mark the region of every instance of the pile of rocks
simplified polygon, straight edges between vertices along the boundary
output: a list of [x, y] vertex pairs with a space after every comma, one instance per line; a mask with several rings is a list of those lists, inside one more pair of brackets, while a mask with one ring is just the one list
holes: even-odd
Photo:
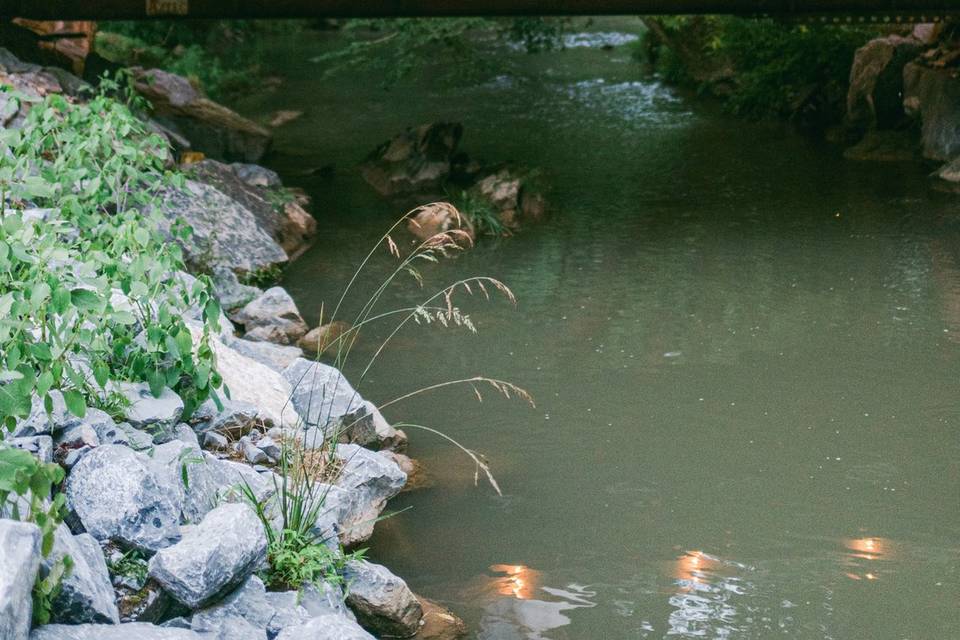
[[[155, 397], [144, 384], [116, 384], [129, 402], [122, 422], [90, 406], [82, 419], [68, 412], [60, 392], [52, 391], [53, 409], [49, 414], [38, 400], [30, 416], [20, 421], [7, 441], [46, 462], [57, 461], [68, 471], [63, 487], [69, 517], [57, 531], [52, 554], [40, 555], [38, 527], [12, 520], [0, 520], [0, 636], [25, 639], [30, 626], [30, 591], [35, 575], [68, 554], [74, 563], [53, 603], [52, 624], [33, 629], [31, 639], [144, 638], [221, 638], [225, 639], [370, 638], [367, 629], [386, 635], [408, 637], [417, 634], [424, 616], [423, 606], [402, 580], [383, 567], [363, 561], [350, 561], [344, 577], [350, 593], [331, 585], [306, 585], [298, 592], [267, 592], [256, 572], [264, 567], [267, 540], [263, 526], [240, 488], [248, 488], [270, 511], [280, 479], [277, 466], [283, 442], [299, 440], [303, 447], [330, 447], [332, 434], [339, 431], [344, 444], [335, 445], [338, 473], [316, 488], [327, 496], [312, 532], [333, 547], [355, 545], [368, 539], [387, 501], [403, 488], [408, 478], [401, 467], [406, 436], [392, 427], [372, 404], [362, 398], [336, 368], [292, 354], [293, 347], [234, 338], [229, 345], [219, 338], [211, 339], [231, 397], [220, 410], [210, 400], [183, 423], [183, 403], [170, 389]], [[271, 326], [260, 298], [245, 306], [246, 317], [272, 327], [267, 336], [293, 336], [288, 314], [275, 315]], [[123, 573], [122, 560], [129, 551], [149, 560], [141, 575]]]
[[[40, 528], [17, 519], [9, 503], [0, 505], [0, 637], [5, 640], [216, 639], [242, 640], [371, 639], [370, 631], [394, 636], [455, 637], [463, 630], [456, 618], [412, 594], [405, 583], [382, 566], [351, 560], [344, 576], [349, 595], [337, 584], [305, 584], [297, 591], [267, 591], [257, 573], [266, 568], [267, 535], [262, 522], [244, 493], [251, 493], [268, 515], [276, 513], [282, 447], [291, 443], [332, 451], [338, 462], [317, 489], [326, 497], [312, 529], [318, 539], [336, 549], [366, 541], [388, 500], [404, 488], [412, 461], [402, 454], [407, 439], [334, 368], [309, 358], [350, 328], [341, 325], [310, 330], [289, 294], [278, 286], [265, 291], [240, 283], [238, 277], [280, 264], [298, 255], [316, 229], [312, 219], [294, 200], [277, 201], [279, 177], [260, 166], [204, 161], [194, 166], [184, 189], [172, 189], [163, 202], [171, 220], [182, 216], [195, 230], [198, 246], [186, 247], [192, 265], [209, 268], [223, 309], [220, 334], [209, 339], [230, 398], [219, 406], [210, 400], [186, 417], [182, 400], [169, 388], [156, 395], [144, 384], [111, 382], [106, 385], [125, 398], [120, 419], [89, 406], [81, 419], [67, 409], [63, 395], [52, 390], [50, 412], [37, 397], [30, 414], [4, 435], [5, 445], [23, 449], [42, 461], [63, 466], [67, 517], [55, 532], [52, 551], [42, 554]], [[36, 97], [57, 92], [78, 100], [82, 83], [66, 72], [24, 64], [0, 48], [0, 80]], [[196, 135], [182, 120], [220, 112], [173, 77], [156, 75], [142, 90], [170, 98], [159, 103], [179, 129], [166, 135]], [[73, 565], [53, 597], [50, 623], [31, 629], [31, 591], [38, 575], [45, 575], [67, 556]], [[258, 156], [259, 134], [226, 118], [213, 128], [222, 133], [222, 156], [248, 160]], [[0, 100], [3, 127], [22, 124], [24, 104]], [[188, 273], [173, 273], [170, 287], [190, 286], [195, 279]], [[202, 332], [199, 308], [189, 323], [197, 341]], [[434, 619], [452, 620], [436, 634]]]
[[960, 41], [954, 24], [918, 24], [909, 35], [890, 35], [872, 40], [857, 51], [851, 71], [847, 105], [847, 126], [861, 136], [860, 141], [844, 153], [850, 159], [896, 161], [922, 159], [944, 164], [933, 174], [945, 185], [960, 190]]
[[[361, 172], [366, 181], [382, 195], [403, 200], [405, 206], [449, 199], [449, 192], [466, 194], [464, 198], [494, 210], [504, 228], [515, 231], [525, 223], [540, 221], [546, 214], [546, 202], [541, 192], [531, 186], [531, 172], [502, 166], [483, 166], [458, 149], [464, 129], [460, 123], [437, 122], [406, 130], [375, 149], [361, 166]], [[472, 236], [476, 234], [470, 220], [470, 211], [465, 211], [466, 217], [458, 217], [455, 212], [443, 209], [430, 208], [417, 211], [408, 228], [419, 240], [425, 240], [440, 232], [459, 229]]]

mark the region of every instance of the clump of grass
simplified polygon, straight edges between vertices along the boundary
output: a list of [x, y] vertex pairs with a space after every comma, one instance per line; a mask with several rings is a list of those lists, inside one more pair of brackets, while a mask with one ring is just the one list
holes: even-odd
[[499, 211], [486, 199], [469, 190], [463, 190], [455, 198], [457, 207], [470, 222], [476, 231], [478, 235], [484, 235], [498, 237], [510, 235], [510, 230], [500, 217]]
[[[296, 438], [283, 438], [281, 455], [274, 478], [275, 496], [266, 502], [258, 500], [248, 485], [243, 488], [247, 500], [254, 506], [267, 533], [269, 544], [267, 582], [275, 587], [298, 586], [304, 582], [320, 580], [337, 583], [346, 557], [341, 547], [339, 552], [331, 551], [313, 529], [317, 519], [322, 513], [329, 488], [345, 462], [337, 456], [337, 443], [363, 416], [345, 424], [337, 424], [332, 413], [333, 405], [321, 398], [310, 398], [328, 407], [327, 415], [319, 416], [316, 424], [299, 424], [300, 439], [310, 437], [320, 441], [298, 442]], [[458, 295], [480, 295], [489, 300], [496, 294], [516, 305], [515, 295], [502, 281], [486, 276], [476, 276], [455, 281], [430, 294], [417, 304], [397, 309], [381, 310], [379, 306], [382, 296], [397, 278], [406, 273], [423, 287], [424, 280], [418, 268], [423, 262], [435, 263], [463, 249], [465, 232], [455, 229], [439, 233], [419, 243], [404, 256], [391, 235], [411, 217], [424, 211], [461, 216], [461, 212], [449, 203], [432, 203], [415, 209], [399, 219], [383, 234], [352, 275], [329, 318], [320, 322], [336, 322], [345, 302], [352, 293], [361, 274], [379, 249], [384, 248], [399, 262], [371, 293], [346, 329], [327, 346], [327, 352], [334, 353], [334, 364], [341, 372], [349, 363], [358, 332], [371, 323], [389, 321], [395, 324], [367, 361], [361, 364], [354, 388], [359, 389], [373, 366], [398, 333], [411, 323], [457, 327], [476, 333], [476, 328], [469, 315], [461, 311], [455, 302]], [[510, 382], [484, 376], [476, 376], [427, 385], [381, 404], [379, 410], [394, 405], [413, 397], [452, 386], [468, 386], [479, 401], [483, 400], [482, 388], [489, 388], [508, 398], [518, 398], [533, 405], [533, 399], [524, 389]], [[443, 438], [464, 452], [475, 465], [475, 482], [479, 482], [481, 472], [498, 495], [502, 493], [485, 457], [460, 443], [440, 430], [413, 423], [405, 423], [398, 426], [420, 429]], [[332, 390], [322, 387], [320, 393], [336, 393], [341, 376]], [[314, 382], [302, 378], [294, 386]]]

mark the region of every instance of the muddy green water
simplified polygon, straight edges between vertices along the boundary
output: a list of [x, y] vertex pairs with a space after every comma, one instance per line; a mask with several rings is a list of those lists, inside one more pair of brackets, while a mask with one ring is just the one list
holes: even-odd
[[[312, 34], [277, 42], [271, 61], [288, 78], [280, 90], [244, 99], [241, 110], [261, 117], [276, 109], [302, 109], [304, 117], [277, 130], [272, 165], [313, 195], [322, 234], [314, 248], [290, 268], [284, 282], [313, 321], [332, 302], [369, 245], [402, 210], [375, 195], [356, 175], [355, 166], [373, 146], [406, 126], [445, 118], [465, 123], [464, 148], [474, 156], [538, 166], [551, 189], [552, 220], [513, 238], [484, 242], [466, 255], [425, 270], [428, 292], [467, 274], [489, 274], [509, 283], [520, 305], [466, 303], [481, 333], [418, 327], [403, 331], [360, 388], [377, 403], [424, 385], [477, 373], [510, 378], [534, 393], [536, 408], [487, 396], [479, 406], [468, 389], [448, 390], [387, 409], [390, 420], [422, 422], [488, 455], [505, 496], [473, 483], [473, 467], [456, 449], [427, 433], [412, 432], [411, 452], [427, 469], [427, 487], [400, 496], [391, 506], [411, 509], [379, 525], [369, 554], [403, 576], [415, 591], [449, 606], [467, 620], [475, 637], [486, 639], [728, 638], [935, 639], [960, 637], [960, 201], [931, 191], [919, 166], [849, 164], [837, 152], [776, 126], [741, 123], [643, 77], [624, 49], [579, 48], [533, 56], [505, 53], [495, 70], [457, 78], [441, 59], [430, 71], [385, 93], [372, 73], [322, 79], [309, 59], [333, 36]], [[391, 288], [385, 307], [410, 305], [425, 294], [408, 282]], [[367, 292], [393, 263], [383, 252], [361, 286]], [[378, 336], [365, 333], [354, 364], [369, 356]], [[333, 164], [333, 176], [302, 176], [303, 170]]]

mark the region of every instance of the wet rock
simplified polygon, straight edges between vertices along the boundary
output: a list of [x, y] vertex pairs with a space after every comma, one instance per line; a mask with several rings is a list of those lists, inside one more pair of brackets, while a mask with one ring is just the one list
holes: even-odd
[[275, 344], [270, 342], [257, 342], [240, 339], [230, 341], [229, 346], [239, 353], [281, 373], [298, 358], [303, 357], [304, 353], [299, 347]]
[[423, 609], [423, 615], [420, 628], [414, 637], [418, 640], [459, 640], [467, 636], [467, 627], [463, 620], [454, 614], [448, 609], [437, 603], [420, 596], [416, 596]]
[[916, 62], [904, 66], [904, 107], [908, 115], [918, 116], [921, 122], [921, 138], [924, 157], [931, 160], [948, 161], [960, 154], [960, 78], [949, 69], [936, 69], [923, 66]]
[[136, 87], [139, 92], [149, 99], [153, 106], [153, 117], [163, 125], [191, 141], [191, 148], [202, 152], [209, 157], [250, 163], [259, 161], [269, 148], [271, 137], [269, 131], [225, 107], [206, 98], [183, 77], [157, 69], [145, 70], [135, 70], [137, 80]]
[[208, 608], [196, 612], [192, 617], [191, 628], [195, 631], [203, 633], [212, 640], [265, 640], [266, 632], [275, 614], [273, 607], [268, 603], [264, 584], [258, 577], [252, 576], [220, 602]]
[[407, 476], [407, 480], [401, 492], [404, 492], [426, 487], [432, 486], [421, 464], [416, 460], [395, 451], [380, 451], [379, 453], [394, 462]]
[[938, 169], [935, 175], [941, 180], [956, 187], [960, 187], [960, 156], [959, 156], [951, 162]]
[[442, 193], [444, 184], [453, 172], [457, 149], [463, 132], [462, 124], [446, 122], [423, 125], [414, 129], [409, 129], [374, 150], [361, 167], [362, 175], [367, 182], [383, 195]]
[[100, 545], [89, 533], [73, 536], [65, 524], [56, 530], [54, 545], [50, 555], [45, 558], [42, 564], [44, 575], [58, 562], [68, 555], [72, 560], [72, 568], [62, 579], [59, 590], [52, 601], [51, 622], [69, 624], [92, 623], [119, 623], [119, 615], [106, 563]]
[[11, 438], [5, 441], [9, 446], [27, 451], [32, 454], [40, 461], [45, 463], [49, 463], [53, 461], [53, 441], [51, 437], [46, 435], [38, 435], [40, 436], [20, 437]]
[[272, 342], [279, 344], [295, 344], [309, 330], [291, 296], [281, 287], [273, 287], [258, 298], [250, 302], [235, 314], [234, 318], [245, 327], [247, 340]]
[[167, 470], [147, 457], [121, 445], [103, 445], [87, 453], [74, 467], [66, 481], [67, 506], [72, 518], [99, 541], [114, 540], [126, 546], [149, 552], [154, 552], [179, 540], [178, 527], [182, 505], [182, 493]]
[[922, 45], [914, 38], [895, 35], [872, 39], [856, 51], [851, 69], [847, 101], [847, 118], [850, 125], [861, 130], [894, 128], [904, 120], [903, 99], [903, 67], [919, 54]]
[[198, 526], [186, 534], [179, 543], [161, 550], [149, 562], [149, 575], [160, 583], [164, 589], [178, 601], [191, 609], [196, 609], [208, 604], [247, 578], [265, 557], [267, 541], [263, 527], [253, 510], [245, 504], [225, 504], [209, 512]]
[[38, 627], [31, 632], [28, 639], [33, 640], [204, 640], [204, 636], [190, 630], [158, 626], [143, 622], [133, 622], [117, 625], [90, 624], [76, 625], [66, 625], [52, 624]]
[[276, 636], [276, 640], [375, 640], [373, 636], [368, 633], [356, 623], [344, 617], [335, 615], [326, 615], [313, 618], [300, 625], [285, 628]]
[[337, 321], [312, 329], [299, 340], [298, 345], [310, 358], [324, 353], [330, 348], [334, 354], [338, 348], [347, 346], [343, 342], [349, 339], [349, 335], [342, 340], [338, 341], [351, 328], [347, 322]]
[[170, 188], [163, 195], [163, 213], [170, 222], [180, 217], [192, 227], [193, 233], [190, 241], [183, 243], [185, 259], [195, 269], [225, 268], [240, 274], [255, 274], [286, 263], [288, 259], [287, 253], [260, 224], [255, 215], [248, 209], [214, 187], [192, 179], [187, 179], [183, 188]]
[[360, 560], [352, 560], [345, 565], [344, 576], [350, 586], [346, 602], [356, 614], [361, 624], [366, 628], [378, 634], [390, 636], [408, 637], [414, 635], [419, 628], [423, 613], [422, 606], [403, 580], [393, 574], [383, 566]]
[[155, 437], [155, 442], [160, 443], [169, 440], [170, 430], [178, 423], [184, 408], [183, 402], [178, 395], [168, 388], [162, 390], [160, 397], [154, 397], [147, 383], [135, 383], [121, 382], [118, 389], [129, 402], [129, 406], [126, 411], [126, 419], [133, 427], [153, 433]]
[[[252, 214], [260, 228], [282, 247], [291, 259], [308, 247], [312, 238], [316, 233], [316, 221], [285, 192], [279, 188], [279, 177], [269, 170], [253, 165], [227, 165], [211, 160], [205, 160], [189, 166], [188, 174], [193, 178], [213, 187]], [[272, 183], [272, 188], [251, 185], [251, 181]]]
[[39, 528], [35, 524], [3, 519], [0, 523], [0, 637], [11, 640], [25, 640], [28, 636], [31, 626], [32, 606], [31, 593], [41, 558], [40, 552], [41, 536]]

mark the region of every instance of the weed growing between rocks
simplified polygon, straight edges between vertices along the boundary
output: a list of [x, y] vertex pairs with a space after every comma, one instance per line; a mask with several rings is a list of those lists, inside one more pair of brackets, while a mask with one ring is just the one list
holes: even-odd
[[[411, 391], [376, 407], [349, 410], [360, 397], [340, 373], [349, 363], [360, 330], [375, 322], [394, 321], [395, 325], [363, 365], [356, 383], [357, 389], [399, 330], [411, 323], [464, 328], [476, 334], [472, 319], [455, 304], [455, 297], [460, 293], [484, 295], [499, 294], [515, 305], [516, 299], [508, 287], [497, 279], [481, 276], [462, 279], [440, 289], [415, 306], [382, 311], [377, 304], [396, 278], [407, 273], [423, 286], [423, 278], [417, 267], [422, 262], [435, 263], [456, 253], [471, 241], [470, 236], [459, 229], [440, 232], [421, 242], [404, 257], [390, 234], [417, 214], [437, 210], [459, 217], [461, 213], [449, 203], [435, 203], [415, 209], [395, 222], [364, 258], [347, 284], [328, 321], [332, 326], [363, 272], [380, 247], [385, 247], [400, 262], [372, 292], [347, 328], [319, 342], [314, 359], [331, 352], [336, 369], [319, 364], [305, 369], [299, 380], [293, 380], [293, 399], [301, 387], [309, 389], [308, 397], [300, 401], [308, 408], [301, 415], [296, 437], [284, 437], [274, 482], [275, 492], [271, 498], [259, 501], [249, 484], [242, 489], [248, 502], [253, 506], [268, 535], [268, 567], [264, 582], [276, 588], [297, 588], [305, 582], [325, 581], [339, 584], [347, 561], [359, 558], [363, 551], [346, 556], [335, 531], [323, 531], [318, 525], [328, 508], [327, 501], [338, 475], [350, 465], [352, 457], [342, 458], [337, 443], [350, 440], [361, 423], [382, 419], [379, 410], [422, 394], [457, 385], [470, 385], [477, 399], [482, 401], [481, 386], [488, 386], [508, 398], [516, 397], [534, 404], [528, 392], [509, 382], [481, 376], [442, 382]], [[485, 459], [441, 431], [410, 422], [399, 426], [420, 429], [440, 436], [463, 451], [475, 465], [477, 482], [481, 471], [496, 492], [503, 495]], [[345, 392], [347, 413], [341, 416], [334, 413], [336, 396]]]

